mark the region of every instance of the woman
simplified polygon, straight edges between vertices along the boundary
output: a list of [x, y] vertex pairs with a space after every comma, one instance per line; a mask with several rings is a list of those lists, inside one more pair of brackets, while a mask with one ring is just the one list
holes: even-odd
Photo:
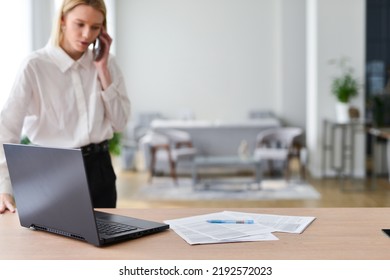
[[[31, 54], [24, 62], [18, 74], [9, 98], [0, 114], [0, 143], [12, 142], [19, 143], [22, 132], [35, 144], [45, 146], [81, 148], [83, 153], [94, 207], [116, 207], [116, 177], [112, 167], [107, 142], [115, 131], [121, 131], [126, 125], [130, 112], [130, 104], [121, 72], [109, 51], [112, 40], [106, 31], [106, 8], [103, 0], [64, 0], [50, 42], [46, 47]], [[0, 213], [16, 210], [3, 150], [0, 148]], [[101, 58], [96, 61], [89, 46], [94, 43], [98, 38], [102, 47]]]

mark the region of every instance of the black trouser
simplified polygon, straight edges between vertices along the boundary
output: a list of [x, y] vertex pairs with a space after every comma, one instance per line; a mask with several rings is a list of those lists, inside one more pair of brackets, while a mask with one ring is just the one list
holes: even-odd
[[116, 176], [112, 164], [110, 155], [108, 151], [99, 151], [101, 152], [91, 153], [84, 156], [84, 162], [87, 174], [89, 187], [94, 208], [115, 208], [116, 206], [117, 195], [116, 188]]

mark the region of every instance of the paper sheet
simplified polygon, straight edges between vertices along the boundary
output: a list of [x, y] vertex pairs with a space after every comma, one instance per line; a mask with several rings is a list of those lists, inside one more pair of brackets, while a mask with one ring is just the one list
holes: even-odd
[[[165, 221], [172, 229], [188, 243], [192, 245], [197, 244], [207, 244], [216, 243], [237, 242], [262, 241], [279, 240], [271, 232], [277, 232], [302, 233], [307, 226], [316, 218], [314, 217], [284, 216], [226, 211], [220, 212]], [[215, 224], [207, 222], [209, 220], [233, 220], [254, 220], [254, 224]]]

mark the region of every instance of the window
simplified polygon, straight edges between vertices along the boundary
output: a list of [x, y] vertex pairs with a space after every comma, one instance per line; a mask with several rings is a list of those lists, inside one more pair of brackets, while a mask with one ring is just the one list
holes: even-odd
[[21, 63], [24, 58], [31, 50], [31, 39], [29, 27], [31, 19], [29, 11], [31, 10], [31, 5], [29, 0], [27, 6], [25, 0], [14, 0], [12, 1], [7, 1], [3, 6], [3, 12], [0, 18], [0, 33], [2, 36], [0, 47], [0, 59], [1, 63], [0, 72], [2, 93], [0, 95], [0, 107], [2, 108], [4, 103], [6, 100], [12, 87], [16, 74]]
[[366, 88], [366, 115], [368, 119], [372, 121], [375, 126], [381, 127], [390, 125], [390, 26], [390, 5], [389, 1], [379, 0], [367, 0], [366, 5], [366, 80], [365, 84]]

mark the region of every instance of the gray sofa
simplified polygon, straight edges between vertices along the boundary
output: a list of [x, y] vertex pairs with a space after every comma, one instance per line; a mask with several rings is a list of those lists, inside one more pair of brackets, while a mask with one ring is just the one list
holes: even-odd
[[[172, 129], [184, 131], [188, 132], [191, 137], [193, 145], [197, 152], [197, 155], [208, 156], [231, 156], [238, 155], [238, 151], [241, 144], [244, 140], [247, 144], [248, 153], [252, 154], [255, 147], [255, 142], [257, 134], [261, 131], [269, 128], [280, 127], [282, 123], [276, 118], [261, 118], [257, 119], [246, 120], [241, 122], [218, 122], [195, 120], [166, 120], [158, 119], [151, 122], [151, 130], [157, 133]], [[146, 134], [144, 138], [140, 138], [139, 147], [144, 160], [144, 168], [148, 169], [150, 161], [150, 153], [149, 138]], [[167, 163], [167, 156], [165, 151], [161, 151], [157, 156], [156, 171], [164, 173], [169, 172], [169, 166]], [[177, 173], [189, 173], [190, 163], [183, 162], [179, 162], [177, 168]]]

